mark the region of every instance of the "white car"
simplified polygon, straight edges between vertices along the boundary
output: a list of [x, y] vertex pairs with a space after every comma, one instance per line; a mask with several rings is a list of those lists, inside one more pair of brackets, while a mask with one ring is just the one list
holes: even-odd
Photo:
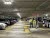
[[0, 29], [5, 29], [7, 25], [4, 23], [0, 23]]

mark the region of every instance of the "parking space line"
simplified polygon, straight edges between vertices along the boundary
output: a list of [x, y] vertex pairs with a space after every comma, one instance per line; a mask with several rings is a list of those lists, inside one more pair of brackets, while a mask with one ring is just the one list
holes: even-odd
[[12, 29], [15, 25], [15, 24], [7, 27], [6, 28], [5, 30], [7, 31], [11, 31]]
[[29, 27], [28, 26], [24, 26], [24, 32], [26, 33], [30, 33]]

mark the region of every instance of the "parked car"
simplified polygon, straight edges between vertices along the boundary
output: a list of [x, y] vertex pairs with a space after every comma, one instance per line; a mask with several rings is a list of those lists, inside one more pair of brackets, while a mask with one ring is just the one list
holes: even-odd
[[7, 24], [8, 27], [10, 25], [10, 21], [8, 20], [4, 23]]
[[6, 23], [4, 24], [10, 25], [10, 21], [6, 19], [0, 19], [1, 24], [2, 23]]
[[50, 28], [50, 20], [44, 19], [46, 20], [42, 20], [44, 21], [44, 25], [46, 28]]
[[15, 19], [9, 19], [10, 23], [10, 25], [11, 25], [17, 22], [17, 20]]
[[0, 23], [0, 29], [4, 29], [3, 30], [5, 29], [7, 25], [4, 23]]
[[50, 20], [46, 20], [48, 21], [48, 26], [46, 27], [50, 28]]

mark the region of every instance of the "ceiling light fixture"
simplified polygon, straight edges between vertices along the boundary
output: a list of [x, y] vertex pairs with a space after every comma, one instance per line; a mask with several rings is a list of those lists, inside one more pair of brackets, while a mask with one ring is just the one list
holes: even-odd
[[45, 15], [48, 16], [48, 14]]
[[20, 13], [17, 13], [17, 14], [21, 19], [21, 17]]
[[14, 0], [3, 0], [4, 4], [9, 5], [11, 5], [13, 1]]
[[20, 11], [18, 9], [14, 9], [13, 11]]
[[9, 5], [13, 3], [11, 2], [5, 2], [3, 3], [8, 5], [9, 3]]

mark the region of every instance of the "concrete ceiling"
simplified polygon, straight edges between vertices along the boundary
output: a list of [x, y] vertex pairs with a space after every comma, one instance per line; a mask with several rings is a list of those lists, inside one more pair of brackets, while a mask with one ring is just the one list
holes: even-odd
[[[0, 0], [0, 15], [8, 15], [13, 16], [17, 16], [18, 11], [20, 13], [22, 17], [26, 17], [30, 16], [35, 13], [41, 14], [45, 13], [50, 12], [50, 0], [14, 0], [13, 4], [11, 5], [7, 5], [3, 4], [3, 2], [4, 1]], [[14, 11], [14, 9], [17, 9], [17, 11]]]

